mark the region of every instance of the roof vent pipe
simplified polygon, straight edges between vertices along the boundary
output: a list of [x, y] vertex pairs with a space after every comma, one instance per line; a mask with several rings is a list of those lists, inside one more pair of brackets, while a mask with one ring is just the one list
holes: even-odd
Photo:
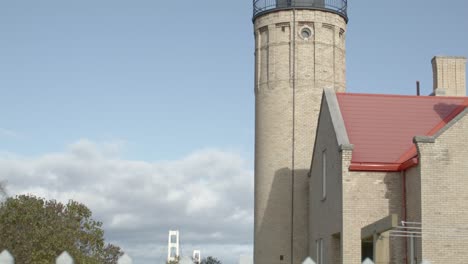
[[417, 90], [417, 96], [420, 96], [420, 81], [418, 81], [416, 82]]

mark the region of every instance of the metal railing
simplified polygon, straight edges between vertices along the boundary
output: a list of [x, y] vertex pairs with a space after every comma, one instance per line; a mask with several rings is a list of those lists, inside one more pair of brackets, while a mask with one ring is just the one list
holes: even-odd
[[300, 9], [305, 9], [322, 10], [332, 12], [342, 16], [348, 22], [347, 11], [347, 0], [253, 0], [253, 18], [255, 21], [255, 18], [266, 13], [278, 10], [286, 10], [295, 8]]

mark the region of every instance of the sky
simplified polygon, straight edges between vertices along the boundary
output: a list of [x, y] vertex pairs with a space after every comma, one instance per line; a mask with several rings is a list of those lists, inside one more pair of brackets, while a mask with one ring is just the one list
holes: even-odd
[[[239, 256], [252, 254], [253, 228], [254, 84], [254, 48], [251, 1], [214, 1], [86, 0], [74, 1], [52, 0], [3, 0], [0, 4], [0, 180], [6, 181], [8, 194], [12, 196], [25, 193], [62, 201], [73, 199], [84, 203], [92, 210], [95, 218], [103, 221], [107, 240], [120, 246], [138, 263], [163, 263], [166, 253], [168, 229], [180, 229], [183, 254], [189, 255], [193, 249], [200, 249], [204, 256], [213, 255], [227, 264], [237, 263]], [[467, 16], [468, 4], [467, 0], [430, 0], [358, 1], [349, 0], [349, 18], [347, 37], [347, 92], [415, 94], [415, 80], [421, 80], [423, 95], [432, 93], [432, 69], [430, 61], [434, 55], [468, 56]]]

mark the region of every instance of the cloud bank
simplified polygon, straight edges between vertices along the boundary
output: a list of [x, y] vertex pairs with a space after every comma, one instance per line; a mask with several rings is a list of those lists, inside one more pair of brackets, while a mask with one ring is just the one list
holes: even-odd
[[179, 160], [150, 162], [121, 159], [122, 142], [101, 144], [86, 140], [80, 140], [59, 153], [53, 153], [31, 158], [27, 158], [9, 155], [0, 156], [0, 180], [7, 180], [7, 191], [9, 195], [29, 194], [65, 202], [71, 199], [84, 203], [93, 211], [94, 218], [103, 221], [107, 240], [120, 246], [133, 258], [135, 263], [164, 263], [167, 252], [167, 236], [170, 229], [180, 230], [182, 253], [190, 256], [193, 249], [202, 249], [202, 256], [212, 255], [221, 259], [226, 264], [238, 263], [239, 255], [252, 255], [253, 213], [253, 173], [247, 162], [239, 154], [215, 149], [209, 149], [197, 151]]

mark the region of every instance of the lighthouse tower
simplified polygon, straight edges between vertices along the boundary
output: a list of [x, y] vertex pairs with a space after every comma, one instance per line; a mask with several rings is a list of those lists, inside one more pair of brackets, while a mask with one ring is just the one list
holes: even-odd
[[255, 113], [256, 117], [255, 150], [255, 215], [254, 264], [300, 264], [309, 254], [309, 243], [315, 243], [308, 240], [309, 224], [316, 216], [309, 216], [308, 203], [308, 175], [314, 143], [316, 127], [322, 94], [324, 88], [333, 88], [338, 92], [345, 92], [345, 40], [347, 20], [347, 0], [253, 0], [253, 15], [255, 42]]

